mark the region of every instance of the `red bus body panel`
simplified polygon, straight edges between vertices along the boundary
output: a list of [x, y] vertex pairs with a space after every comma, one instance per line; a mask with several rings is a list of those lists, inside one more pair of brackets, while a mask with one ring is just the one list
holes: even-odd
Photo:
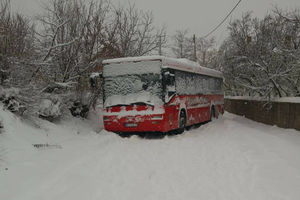
[[108, 131], [117, 132], [167, 132], [178, 129], [178, 124], [180, 111], [183, 110], [186, 112], [187, 124], [185, 125], [189, 126], [200, 123], [205, 122], [210, 120], [211, 105], [215, 107], [215, 116], [218, 117], [218, 115], [224, 113], [224, 102], [223, 95], [177, 95], [172, 98], [170, 102], [159, 107], [145, 106], [117, 106], [104, 109], [104, 117], [103, 115], [105, 129]]

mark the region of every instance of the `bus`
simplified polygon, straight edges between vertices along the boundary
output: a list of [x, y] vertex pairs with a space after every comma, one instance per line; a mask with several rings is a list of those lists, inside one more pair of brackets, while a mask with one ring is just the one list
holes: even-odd
[[105, 129], [112, 132], [121, 133], [156, 132], [166, 133], [172, 131], [183, 132], [186, 128], [199, 123], [206, 122], [224, 113], [223, 77], [221, 72], [211, 69], [203, 67], [196, 63], [185, 59], [177, 59], [160, 56], [145, 56], [143, 57], [132, 57], [104, 60], [102, 73], [103, 81], [103, 120]]

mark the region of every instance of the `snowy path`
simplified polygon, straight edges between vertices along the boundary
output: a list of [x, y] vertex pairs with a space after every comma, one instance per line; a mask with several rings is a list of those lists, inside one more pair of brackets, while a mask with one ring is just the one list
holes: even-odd
[[[227, 113], [224, 117], [180, 135], [156, 140], [142, 139], [135, 136], [128, 138], [121, 138], [112, 133], [104, 131], [98, 134], [88, 131], [88, 127], [79, 127], [67, 126], [63, 130], [61, 126], [47, 125], [43, 132], [34, 129], [21, 137], [13, 132], [23, 128], [31, 129], [19, 121], [16, 126], [0, 136], [0, 153], [4, 151], [0, 161], [0, 199], [35, 200], [52, 200], [56, 199], [73, 200], [92, 199], [111, 200], [169, 199], [188, 200], [195, 199], [258, 200], [296, 200], [300, 199], [300, 132], [293, 130], [286, 130], [261, 124]], [[59, 144], [64, 148], [58, 149], [37, 150], [30, 145], [34, 142]], [[7, 116], [5, 121], [9, 121], [12, 116]]]

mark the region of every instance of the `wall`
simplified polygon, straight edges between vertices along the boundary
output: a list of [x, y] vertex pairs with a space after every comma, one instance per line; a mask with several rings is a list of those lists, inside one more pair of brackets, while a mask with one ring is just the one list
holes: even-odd
[[243, 116], [252, 120], [270, 125], [275, 125], [279, 127], [286, 128], [291, 128], [295, 129], [300, 130], [300, 103], [275, 102], [270, 102], [250, 100], [225, 99], [225, 110], [232, 113]]

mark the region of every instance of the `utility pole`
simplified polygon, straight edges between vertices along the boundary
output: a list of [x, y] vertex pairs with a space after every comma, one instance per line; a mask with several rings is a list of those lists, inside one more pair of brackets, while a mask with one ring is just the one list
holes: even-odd
[[197, 62], [196, 49], [196, 37], [194, 33], [193, 38], [194, 52], [193, 58], [194, 56], [194, 61]]
[[180, 43], [180, 58], [183, 58], [183, 45], [184, 44]]
[[162, 54], [162, 37], [163, 36], [159, 35], [159, 52], [158, 52], [161, 57]]

